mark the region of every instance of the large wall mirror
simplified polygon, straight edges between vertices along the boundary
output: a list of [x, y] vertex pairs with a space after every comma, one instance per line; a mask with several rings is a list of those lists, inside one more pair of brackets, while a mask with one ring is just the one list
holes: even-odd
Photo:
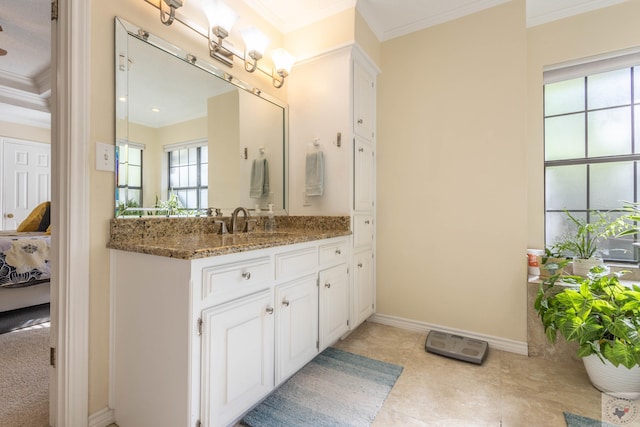
[[115, 26], [116, 120], [116, 216], [164, 215], [169, 214], [188, 215], [201, 214], [211, 207], [218, 208], [227, 213], [238, 207], [266, 209], [272, 203], [276, 212], [285, 213], [287, 208], [288, 107], [204, 61], [196, 60], [189, 53], [117, 17]]

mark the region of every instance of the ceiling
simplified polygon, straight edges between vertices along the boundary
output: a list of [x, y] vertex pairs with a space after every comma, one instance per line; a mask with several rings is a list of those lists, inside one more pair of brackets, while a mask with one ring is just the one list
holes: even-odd
[[[0, 32], [0, 48], [7, 50], [9, 54], [0, 57], [0, 120], [47, 128], [50, 124], [49, 100], [50, 96], [50, 0], [0, 0], [0, 24], [4, 31]], [[355, 6], [380, 40], [384, 41], [480, 11], [511, 0], [243, 0], [274, 25], [287, 33]], [[627, 0], [527, 0], [527, 23], [529, 27], [623, 2]]]
[[49, 100], [51, 91], [50, 82], [50, 27], [50, 0], [0, 0], [0, 25], [3, 30], [0, 34], [0, 48], [7, 50], [7, 55], [0, 57], [0, 120], [46, 128], [50, 128], [50, 115]]

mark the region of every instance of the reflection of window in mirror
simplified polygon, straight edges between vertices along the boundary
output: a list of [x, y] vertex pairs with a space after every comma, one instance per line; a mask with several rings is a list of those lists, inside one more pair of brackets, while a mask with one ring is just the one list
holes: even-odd
[[[168, 160], [169, 193], [175, 194], [180, 202], [183, 208], [192, 209], [204, 209], [208, 207], [208, 148], [205, 142], [194, 145], [184, 146], [177, 148], [173, 148], [170, 146], [164, 147], [167, 152]], [[170, 198], [171, 194], [167, 194], [167, 200]]]
[[142, 173], [144, 145], [127, 142], [118, 142], [117, 146], [118, 150], [117, 160], [117, 197], [116, 202], [117, 208], [126, 207], [139, 207], [143, 205], [142, 192], [143, 194], [142, 181]]

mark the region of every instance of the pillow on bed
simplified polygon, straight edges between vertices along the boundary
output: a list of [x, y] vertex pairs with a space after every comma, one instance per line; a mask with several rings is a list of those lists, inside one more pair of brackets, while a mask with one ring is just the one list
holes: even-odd
[[50, 201], [42, 203], [35, 207], [25, 220], [21, 222], [16, 231], [20, 232], [37, 231], [46, 231], [49, 226], [50, 222]]

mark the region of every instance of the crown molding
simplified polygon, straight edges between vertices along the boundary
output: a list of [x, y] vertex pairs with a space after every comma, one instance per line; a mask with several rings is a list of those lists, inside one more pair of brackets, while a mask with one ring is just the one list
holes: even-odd
[[359, 2], [358, 9], [363, 17], [379, 40], [383, 42], [437, 25], [450, 21], [488, 9], [510, 1], [512, 0], [479, 0], [445, 12], [431, 15], [427, 17], [386, 29], [374, 18], [375, 14], [369, 4], [364, 2]]
[[527, 8], [527, 28], [536, 26], [577, 15], [629, 1], [627, 0], [592, 0], [594, 1], [582, 2], [577, 5], [566, 7], [562, 7], [562, 2], [553, 2], [554, 6], [553, 10], [549, 10], [549, 8], [542, 13], [536, 15]]

